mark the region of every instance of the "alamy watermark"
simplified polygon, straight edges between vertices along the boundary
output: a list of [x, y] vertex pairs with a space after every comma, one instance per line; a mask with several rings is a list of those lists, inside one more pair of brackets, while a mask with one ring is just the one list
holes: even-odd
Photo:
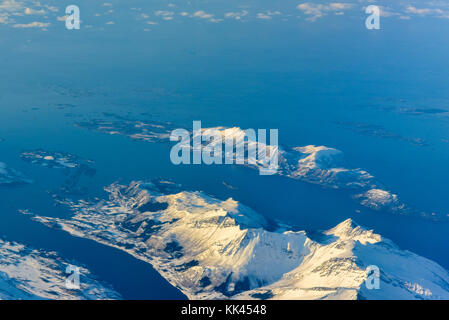
[[367, 29], [370, 30], [379, 30], [380, 28], [380, 22], [381, 10], [379, 6], [373, 5], [371, 5], [366, 8], [365, 13], [370, 15], [366, 18], [365, 24]]
[[178, 129], [171, 131], [170, 140], [179, 142], [172, 147], [170, 154], [171, 162], [176, 165], [201, 164], [211, 165], [212, 164], [236, 164], [252, 166], [259, 168], [260, 175], [271, 175], [277, 173], [279, 152], [278, 141], [278, 129], [269, 129], [269, 145], [267, 139], [267, 129], [253, 129], [241, 130], [237, 128], [212, 128], [202, 129], [201, 125], [201, 121], [193, 121], [193, 131], [191, 132], [185, 129]]
[[66, 8], [65, 25], [68, 30], [79, 30], [80, 28], [80, 10], [78, 6], [74, 5], [71, 5], [67, 7]]
[[[80, 8], [76, 5], [70, 5], [66, 7], [66, 16], [61, 18], [65, 21], [66, 29], [71, 30], [79, 30], [81, 22], [80, 17]], [[380, 30], [380, 24], [381, 8], [376, 5], [370, 5], [365, 8], [365, 13], [369, 15], [365, 21], [365, 25], [368, 30]]]
[[379, 267], [374, 265], [371, 265], [366, 268], [367, 277], [365, 281], [365, 285], [368, 290], [376, 290], [380, 289], [380, 271]]

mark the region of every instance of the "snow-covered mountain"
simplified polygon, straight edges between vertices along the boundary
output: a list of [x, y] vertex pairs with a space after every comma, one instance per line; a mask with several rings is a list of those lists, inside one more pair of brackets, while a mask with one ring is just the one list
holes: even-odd
[[287, 162], [284, 169], [284, 173], [292, 178], [298, 179], [312, 183], [334, 188], [345, 188], [349, 189], [370, 188], [376, 185], [374, 177], [367, 172], [359, 168], [354, 169], [348, 168], [348, 165], [344, 159], [344, 154], [339, 150], [323, 146], [319, 146], [309, 145], [310, 146], [296, 147], [288, 152], [284, 151], [283, 156]]
[[[178, 187], [167, 182], [157, 183], [132, 182], [129, 186], [114, 184], [105, 189], [110, 193], [109, 199], [95, 201], [63, 202], [73, 210], [73, 215], [70, 219], [36, 216], [32, 218], [51, 227], [59, 228], [75, 236], [87, 238], [125, 251], [137, 258], [152, 264], [158, 272], [190, 298], [201, 299], [229, 298], [234, 299], [252, 298], [259, 299], [449, 299], [449, 273], [434, 262], [407, 251], [401, 250], [390, 241], [347, 220], [330, 230], [322, 232], [312, 232], [298, 231], [266, 219], [249, 208], [231, 199], [223, 201], [211, 197], [201, 192], [179, 191]], [[365, 283], [369, 275], [366, 268], [374, 265], [380, 269], [380, 289], [370, 289]]]
[[99, 282], [93, 276], [90, 271], [83, 267], [78, 267], [80, 272], [80, 289], [70, 289], [66, 287], [66, 281], [69, 275], [65, 273], [67, 267], [69, 263], [58, 256], [56, 253], [30, 249], [18, 243], [0, 240], [0, 300], [35, 299], [107, 299], [119, 299], [122, 297], [110, 287]]

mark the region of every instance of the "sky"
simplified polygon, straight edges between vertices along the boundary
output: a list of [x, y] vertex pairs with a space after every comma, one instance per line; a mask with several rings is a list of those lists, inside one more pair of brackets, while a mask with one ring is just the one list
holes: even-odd
[[[281, 1], [150, 1], [136, 0], [103, 2], [82, 0], [56, 1], [0, 0], [0, 101], [2, 109], [12, 104], [20, 110], [24, 107], [16, 99], [27, 98], [37, 105], [45, 105], [49, 101], [44, 88], [72, 88], [81, 92], [98, 92], [98, 100], [91, 105], [138, 105], [155, 107], [156, 101], [143, 101], [134, 93], [156, 88], [170, 96], [158, 110], [161, 120], [186, 119], [202, 119], [210, 125], [275, 128], [282, 126], [282, 139], [286, 145], [322, 144], [342, 149], [361, 168], [376, 158], [380, 176], [386, 167], [401, 168], [394, 177], [386, 169], [385, 180], [398, 189], [405, 179], [416, 182], [408, 198], [418, 202], [427, 191], [430, 204], [445, 208], [447, 203], [429, 185], [445, 188], [444, 168], [427, 164], [437, 158], [423, 149], [419, 169], [404, 170], [404, 166], [412, 166], [407, 160], [410, 150], [384, 160], [377, 159], [378, 150], [370, 144], [362, 144], [351, 135], [345, 140], [320, 124], [348, 118], [359, 113], [362, 119], [397, 130], [401, 136], [427, 138], [435, 136], [435, 140], [448, 139], [446, 125], [426, 124], [418, 118], [407, 118], [407, 122], [388, 118], [386, 111], [375, 117], [367, 115], [359, 105], [387, 105], [404, 98], [421, 107], [446, 107], [449, 94], [449, 49], [447, 38], [449, 27], [449, 1], [348, 1], [342, 2], [285, 0]], [[381, 30], [365, 29], [366, 5], [379, 5], [382, 9]], [[80, 8], [81, 30], [67, 30], [65, 26], [65, 7], [75, 4]], [[431, 175], [419, 173], [423, 168], [436, 171]], [[257, 112], [258, 116], [241, 116]], [[438, 147], [437, 152], [445, 152], [443, 148]], [[36, 91], [43, 95], [36, 99]], [[351, 105], [355, 111], [347, 112]]]
[[44, 31], [53, 31], [64, 27], [65, 9], [68, 5], [76, 5], [80, 7], [82, 24], [83, 29], [103, 30], [107, 31], [115, 27], [125, 26], [134, 32], [160, 32], [170, 24], [182, 24], [190, 22], [203, 23], [257, 23], [273, 21], [286, 21], [304, 20], [311, 23], [334, 16], [341, 16], [341, 19], [364, 19], [364, 9], [371, 4], [378, 5], [381, 9], [383, 18], [406, 20], [419, 19], [449, 19], [449, 2], [440, 0], [428, 1], [421, 0], [417, 1], [402, 0], [394, 1], [385, 1], [365, 0], [338, 2], [321, 1], [305, 2], [288, 0], [280, 2], [264, 1], [224, 1], [220, 2], [199, 0], [193, 1], [164, 1], [158, 0], [149, 2], [140, 0], [123, 1], [95, 2], [83, 0], [77, 1], [70, 1], [0, 0], [0, 28], [29, 29]]

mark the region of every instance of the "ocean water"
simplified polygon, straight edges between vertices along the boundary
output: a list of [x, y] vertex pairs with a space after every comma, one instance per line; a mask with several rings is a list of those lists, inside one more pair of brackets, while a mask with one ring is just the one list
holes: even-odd
[[[248, 128], [279, 129], [279, 142], [284, 146], [324, 145], [342, 150], [350, 164], [367, 170], [412, 207], [423, 211], [449, 214], [448, 188], [449, 162], [449, 49], [447, 42], [449, 19], [413, 18], [409, 20], [384, 19], [381, 30], [369, 31], [364, 28], [364, 15], [355, 13], [347, 18], [331, 15], [313, 22], [294, 18], [297, 13], [287, 20], [209, 23], [203, 21], [160, 23], [147, 33], [136, 27], [137, 21], [127, 21], [131, 4], [115, 1], [115, 25], [94, 24], [93, 28], [70, 32], [61, 27], [50, 27], [47, 31], [0, 26], [0, 139], [0, 160], [33, 180], [32, 184], [0, 187], [0, 236], [38, 248], [56, 251], [85, 265], [128, 299], [183, 299], [183, 295], [169, 284], [150, 266], [120, 251], [46, 227], [18, 213], [21, 208], [45, 216], [64, 216], [69, 214], [63, 207], [55, 206], [51, 193], [63, 185], [67, 178], [63, 170], [44, 168], [21, 161], [21, 151], [38, 149], [67, 152], [94, 161], [95, 176], [81, 176], [78, 185], [87, 188], [87, 197], [104, 196], [103, 187], [115, 182], [160, 178], [173, 180], [188, 189], [201, 190], [221, 199], [232, 197], [268, 217], [308, 230], [329, 228], [350, 217], [360, 224], [392, 240], [401, 247], [431, 259], [449, 269], [448, 223], [378, 212], [362, 208], [345, 191], [328, 189], [278, 176], [259, 176], [257, 171], [235, 166], [174, 166], [169, 159], [170, 144], [145, 142], [76, 127], [74, 123], [102, 117], [107, 112], [137, 120], [171, 122], [175, 127], [191, 128], [193, 120], [202, 120], [203, 127], [222, 126]], [[144, 12], [152, 12], [167, 3], [158, 2]], [[89, 17], [98, 9], [87, 6], [83, 14]]]

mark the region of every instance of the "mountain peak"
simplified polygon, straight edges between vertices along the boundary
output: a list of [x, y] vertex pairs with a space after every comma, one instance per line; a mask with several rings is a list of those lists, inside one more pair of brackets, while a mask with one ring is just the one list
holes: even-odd
[[361, 242], [362, 244], [366, 244], [367, 242], [372, 243], [376, 243], [381, 241], [382, 237], [379, 235], [374, 233], [373, 230], [366, 230], [355, 222], [350, 217], [333, 228], [324, 232], [324, 234], [330, 235], [334, 235], [342, 240], [346, 240], [350, 239], [352, 240]]

